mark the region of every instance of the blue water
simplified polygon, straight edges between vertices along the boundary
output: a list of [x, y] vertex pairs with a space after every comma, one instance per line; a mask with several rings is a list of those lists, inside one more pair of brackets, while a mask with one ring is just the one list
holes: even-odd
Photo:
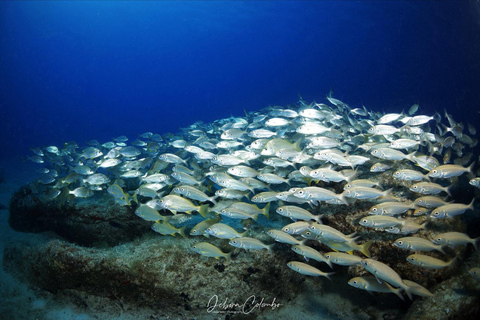
[[107, 1], [85, 2], [1, 1], [0, 6], [0, 137], [2, 158], [30, 155], [29, 147], [56, 145], [73, 140], [82, 145], [91, 138], [104, 142], [124, 134], [132, 139], [146, 131], [158, 133], [174, 132], [199, 120], [207, 122], [232, 115], [243, 116], [243, 110], [252, 111], [271, 105], [285, 105], [296, 102], [300, 94], [306, 101], [325, 102], [325, 95], [332, 89], [335, 97], [355, 106], [363, 105], [378, 111], [400, 111], [418, 102], [422, 112], [430, 115], [445, 108], [459, 121], [480, 122], [480, 58], [480, 3], [471, 1], [242, 1], [220, 2], [215, 1], [167, 2], [162, 1], [128, 2]]

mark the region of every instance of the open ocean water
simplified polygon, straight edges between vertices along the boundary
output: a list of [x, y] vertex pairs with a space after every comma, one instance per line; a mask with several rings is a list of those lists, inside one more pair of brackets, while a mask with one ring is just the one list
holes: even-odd
[[[354, 127], [353, 122], [346, 121], [347, 115], [359, 122], [362, 117], [351, 112], [355, 107], [375, 113], [408, 113], [412, 105], [418, 104], [416, 115], [434, 116], [436, 111], [450, 130], [460, 123], [464, 134], [478, 140], [480, 124], [480, 2], [476, 1], [1, 1], [0, 9], [0, 259], [2, 263], [0, 286], [0, 319], [106, 319], [209, 318], [212, 314], [182, 310], [182, 314], [157, 313], [154, 307], [139, 315], [125, 308], [117, 297], [111, 299], [122, 311], [98, 308], [101, 302], [93, 301], [85, 308], [53, 290], [45, 290], [5, 270], [4, 248], [15, 242], [29, 244], [45, 241], [50, 235], [13, 231], [8, 222], [10, 197], [22, 187], [44, 176], [37, 171], [43, 166], [32, 161], [34, 147], [46, 151], [49, 146], [65, 149], [77, 143], [79, 155], [96, 140], [100, 145], [124, 135], [129, 138], [127, 146], [146, 132], [158, 133], [167, 147], [160, 152], [177, 152], [191, 170], [207, 171], [206, 166], [196, 170], [187, 153], [167, 145], [181, 136], [191, 145], [198, 137], [187, 133], [195, 129], [216, 130], [226, 123], [217, 120], [245, 118], [249, 124], [266, 120], [254, 117], [282, 107], [298, 110], [312, 102], [329, 105], [321, 111], [328, 115], [338, 113], [348, 126]], [[308, 291], [299, 292], [294, 300], [281, 300], [278, 308], [258, 308], [258, 313], [217, 315], [222, 318], [240, 317], [340, 319], [345, 308], [344, 317], [355, 317], [355, 311], [368, 302], [369, 316], [400, 317], [399, 312], [408, 308], [386, 299], [372, 304], [365, 292], [346, 285], [340, 288], [320, 277], [325, 289], [321, 297]], [[465, 204], [478, 194], [464, 175], [455, 189], [453, 198]], [[462, 154], [453, 152], [452, 160], [473, 152], [463, 167], [479, 162], [478, 145], [454, 136], [465, 148]], [[454, 135], [433, 119], [423, 127], [445, 137]], [[149, 145], [140, 155], [153, 158], [153, 162], [138, 170], [144, 176], [160, 155]], [[268, 220], [260, 215], [259, 226], [282, 228], [284, 220]], [[299, 123], [291, 131], [273, 127], [279, 138], [299, 139], [294, 133]], [[479, 222], [468, 215], [465, 228], [472, 238], [480, 236], [473, 226]], [[103, 168], [98, 170], [112, 179], [103, 189], [114, 183], [120, 174]], [[62, 178], [73, 170], [74, 164], [56, 165]], [[349, 105], [346, 109], [331, 103], [327, 95]], [[204, 191], [214, 193], [219, 187], [208, 186], [202, 175]], [[257, 230], [262, 242], [274, 243], [261, 231]], [[347, 273], [335, 269], [344, 283], [349, 279]], [[466, 257], [478, 255], [469, 244]], [[285, 184], [270, 189], [280, 192], [288, 189]], [[238, 139], [244, 145], [250, 144], [254, 138]], [[444, 160], [446, 147], [435, 157]], [[135, 188], [128, 183], [122, 189], [134, 192]], [[239, 230], [243, 225], [236, 221], [229, 223]], [[448, 123], [445, 113], [451, 115], [456, 123]], [[229, 153], [222, 149], [212, 149], [215, 154]], [[364, 319], [367, 313], [357, 312], [358, 319]], [[477, 294], [480, 290], [478, 286], [467, 292]], [[256, 169], [260, 169], [258, 160], [252, 160]], [[343, 139], [350, 134], [343, 127]], [[465, 214], [478, 214], [478, 208]], [[377, 121], [379, 116], [364, 116]], [[149, 137], [143, 137], [150, 142], [159, 142]], [[276, 204], [269, 215], [275, 215]], [[275, 167], [274, 173], [285, 172]], [[289, 172], [301, 167], [296, 164]]]

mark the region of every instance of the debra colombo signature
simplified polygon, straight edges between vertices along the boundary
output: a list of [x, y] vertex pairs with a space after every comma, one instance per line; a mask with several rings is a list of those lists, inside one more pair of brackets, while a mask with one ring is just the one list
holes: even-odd
[[276, 303], [274, 297], [271, 303], [264, 302], [264, 298], [262, 298], [260, 302], [256, 302], [256, 297], [253, 295], [247, 298], [242, 304], [237, 303], [229, 302], [227, 297], [223, 302], [219, 302], [219, 299], [217, 295], [213, 295], [208, 302], [207, 307], [207, 312], [211, 313], [214, 312], [222, 312], [226, 311], [230, 312], [234, 308], [239, 308], [239, 312], [246, 314], [250, 313], [257, 308], [270, 308], [274, 310], [282, 305], [280, 303]]

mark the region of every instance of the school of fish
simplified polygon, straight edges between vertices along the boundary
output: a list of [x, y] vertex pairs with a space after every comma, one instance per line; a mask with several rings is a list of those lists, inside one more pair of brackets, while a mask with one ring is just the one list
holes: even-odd
[[[244, 117], [232, 117], [215, 121], [209, 124], [198, 122], [176, 134], [143, 133], [133, 142], [123, 135], [103, 144], [93, 139], [82, 148], [74, 142], [65, 143], [62, 147], [51, 146], [32, 149], [31, 161], [45, 166], [37, 171], [42, 175], [32, 185], [43, 201], [70, 202], [108, 192], [118, 205], [134, 206], [137, 217], [152, 222], [152, 229], [161, 235], [204, 236], [206, 240], [195, 244], [191, 250], [203, 256], [230, 261], [234, 249], [273, 251], [275, 242], [291, 245], [292, 250], [307, 261], [289, 261], [287, 267], [304, 275], [334, 278], [332, 272], [325, 272], [307, 263], [312, 259], [331, 267], [335, 264], [345, 266], [362, 265], [373, 277], [355, 277], [348, 282], [351, 286], [368, 291], [393, 293], [403, 299], [402, 291], [407, 295], [432, 296], [427, 289], [407, 279], [402, 279], [394, 269], [379, 260], [371, 259], [369, 250], [372, 240], [345, 234], [330, 226], [322, 224], [321, 211], [327, 215], [329, 206], [340, 206], [346, 213], [355, 201], [371, 203], [371, 208], [359, 222], [360, 226], [383, 232], [398, 234], [398, 238], [392, 245], [412, 252], [404, 262], [426, 269], [438, 269], [451, 266], [456, 260], [443, 261], [428, 255], [430, 251], [444, 252], [442, 248], [472, 244], [477, 250], [478, 240], [454, 230], [437, 235], [432, 240], [414, 235], [420, 230], [428, 227], [429, 219], [451, 219], [474, 209], [474, 198], [469, 204], [457, 203], [450, 196], [452, 183], [459, 179], [469, 179], [470, 185], [480, 188], [480, 178], [475, 177], [472, 149], [477, 145], [476, 128], [458, 123], [449, 114], [428, 116], [416, 114], [420, 106], [414, 104], [407, 112], [382, 114], [362, 108], [353, 108], [329, 95], [327, 99], [329, 104], [301, 101], [289, 107], [269, 107], [259, 111], [246, 113]], [[270, 243], [261, 242], [250, 229], [254, 223], [259, 226], [273, 215], [280, 223], [279, 228], [264, 231], [271, 239]], [[207, 241], [211, 237], [223, 239], [233, 248], [228, 254]], [[319, 252], [307, 244], [317, 241], [329, 247], [331, 252]], [[376, 176], [383, 173], [391, 174], [394, 183], [386, 186]], [[426, 215], [428, 220], [422, 224], [416, 223], [414, 218]], [[319, 181], [327, 183], [325, 188], [317, 186]], [[342, 186], [343, 192], [336, 192], [336, 186]]]

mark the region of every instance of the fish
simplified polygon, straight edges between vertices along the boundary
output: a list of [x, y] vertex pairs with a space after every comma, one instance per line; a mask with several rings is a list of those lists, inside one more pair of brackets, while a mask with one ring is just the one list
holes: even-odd
[[406, 237], [395, 240], [394, 245], [399, 248], [415, 251], [432, 251], [436, 250], [440, 252], [445, 254], [445, 253], [441, 245], [437, 245], [431, 242], [430, 240], [418, 237]]
[[267, 235], [268, 235], [274, 239], [275, 241], [283, 243], [295, 245], [299, 245], [303, 244], [306, 240], [298, 240], [296, 239], [291, 235], [279, 230], [272, 229], [267, 231]]
[[379, 261], [374, 260], [370, 259], [362, 259], [361, 264], [364, 268], [375, 276], [380, 283], [382, 279], [383, 280], [396, 287], [403, 289], [410, 299], [412, 299], [412, 295], [410, 287], [404, 283], [400, 276], [391, 268], [387, 265]]
[[409, 286], [412, 294], [425, 297], [432, 297], [435, 295], [422, 286], [415, 282], [405, 279], [402, 281]]
[[86, 187], [79, 187], [75, 189], [70, 191], [69, 190], [69, 194], [73, 194], [75, 197], [80, 198], [85, 198], [93, 196], [93, 191]]
[[151, 227], [154, 231], [163, 235], [170, 235], [174, 236], [178, 233], [179, 234], [184, 238], [186, 238], [185, 231], [186, 226], [179, 228], [177, 228], [167, 222], [161, 222], [163, 223], [156, 221]]
[[324, 256], [329, 262], [339, 265], [346, 266], [350, 266], [354, 265], [361, 264], [361, 262], [362, 258], [351, 254], [340, 252], [328, 252], [324, 254]]
[[190, 231], [190, 235], [194, 236], [198, 236], [203, 235], [208, 238], [210, 235], [205, 232], [208, 228], [217, 223], [220, 221], [220, 217], [214, 217], [216, 218], [208, 219], [204, 220], [195, 225]]
[[163, 221], [167, 219], [164, 216], [160, 215], [158, 211], [145, 204], [141, 204], [135, 211], [135, 214], [143, 219], [147, 221]]
[[403, 169], [401, 170], [396, 171], [393, 173], [393, 177], [399, 179], [409, 181], [420, 181], [424, 179], [427, 179], [428, 176], [422, 173], [415, 170], [407, 169]]
[[392, 190], [393, 189], [391, 189], [384, 191], [373, 188], [367, 187], [356, 186], [345, 190], [342, 194], [345, 197], [356, 199], [363, 199], [361, 200], [370, 199], [375, 199], [379, 197], [384, 197], [390, 194]]
[[193, 251], [207, 257], [212, 257], [218, 259], [222, 258], [221, 257], [225, 258], [226, 262], [229, 262], [231, 259], [231, 251], [230, 253], [226, 253], [222, 252], [219, 248], [209, 243], [205, 242], [200, 242], [193, 245], [192, 248]]
[[284, 226], [281, 230], [284, 232], [292, 235], [301, 234], [305, 231], [308, 230], [309, 225], [310, 227], [311, 222], [307, 221], [296, 221], [298, 222], [291, 223], [287, 225]]
[[415, 114], [418, 110], [419, 108], [419, 104], [413, 104], [409, 109], [408, 111], [408, 115], [411, 116]]
[[464, 173], [469, 173], [474, 176], [472, 169], [473, 171], [474, 162], [467, 168], [465, 168], [461, 166], [452, 164], [444, 165], [439, 166], [432, 169], [428, 174], [429, 177], [446, 179], [459, 176], [463, 174]]
[[308, 261], [308, 259], [312, 259], [317, 261], [326, 263], [331, 269], [332, 267], [331, 261], [322, 255], [321, 253], [314, 249], [308, 246], [306, 246], [302, 244], [297, 244], [299, 245], [293, 245], [291, 248], [293, 251], [301, 255]]
[[374, 292], [393, 293], [403, 300], [405, 299], [401, 293], [401, 288], [394, 288], [386, 282], [380, 283], [375, 278], [371, 277], [356, 277], [349, 280], [348, 284], [356, 288], [364, 290], [368, 292]]
[[403, 214], [404, 213], [411, 209], [416, 209], [416, 206], [408, 203], [402, 202], [385, 202], [378, 204], [370, 208], [369, 214], [380, 215], [387, 215], [391, 216]]
[[390, 226], [384, 230], [389, 233], [406, 235], [415, 233], [419, 231], [421, 229], [425, 229], [426, 225], [430, 222], [428, 220], [426, 221], [422, 224], [421, 225], [417, 223], [411, 219], [406, 219], [403, 224], [398, 225], [394, 226]]
[[475, 198], [473, 198], [469, 205], [466, 205], [458, 203], [451, 203], [440, 206], [433, 210], [432, 211], [430, 215], [431, 218], [437, 218], [435, 219], [443, 218], [447, 218], [462, 214], [466, 211], [469, 210], [473, 210], [474, 208], [474, 202]]
[[404, 220], [400, 220], [394, 217], [390, 216], [376, 215], [372, 215], [374, 216], [369, 216], [362, 218], [359, 222], [359, 224], [365, 227], [384, 228], [393, 227], [401, 225], [402, 225], [406, 222]]
[[480, 237], [473, 239], [464, 233], [456, 232], [445, 232], [447, 233], [438, 234], [434, 236], [432, 241], [437, 245], [453, 247], [460, 245], [465, 245], [469, 243], [474, 246], [475, 250], [478, 250], [478, 242], [480, 241]]
[[456, 261], [456, 258], [453, 259], [447, 262], [444, 261], [433, 257], [420, 254], [412, 254], [407, 257], [406, 260], [413, 265], [428, 269], [435, 269], [433, 270], [449, 267]]
[[444, 192], [451, 196], [450, 191], [450, 190], [452, 186], [446, 187], [444, 187], [436, 183], [426, 182], [421, 182], [411, 186], [409, 189], [411, 191], [425, 195], [438, 194], [442, 192]]
[[300, 207], [296, 206], [282, 206], [277, 208], [276, 212], [281, 215], [290, 218], [295, 221], [300, 220], [308, 221], [311, 220], [315, 221], [318, 223], [322, 223], [321, 220], [322, 216], [321, 215], [317, 215], [317, 216], [312, 214], [308, 211]]
[[230, 239], [229, 244], [237, 248], [245, 249], [245, 251], [252, 250], [258, 250], [267, 249], [267, 250], [271, 255], [272, 253], [272, 248], [273, 244], [271, 245], [267, 245], [257, 239], [248, 237], [237, 237], [231, 240]]
[[228, 225], [221, 223], [216, 223], [212, 225], [205, 229], [205, 233], [212, 236], [223, 239], [227, 239], [238, 238], [243, 237], [246, 233], [246, 231], [242, 233], [239, 233], [234, 229]]
[[197, 200], [202, 202], [207, 201], [211, 202], [216, 205], [216, 200], [217, 196], [209, 196], [202, 191], [192, 186], [185, 185], [181, 185], [174, 188], [173, 192], [180, 194], [188, 198], [193, 200]]
[[315, 276], [322, 276], [328, 278], [330, 281], [331, 279], [330, 277], [334, 274], [333, 272], [329, 273], [327, 273], [320, 271], [320, 270], [305, 263], [300, 262], [296, 261], [291, 261], [287, 263], [287, 266], [291, 269], [299, 273], [304, 275]]
[[416, 198], [414, 202], [415, 205], [427, 208], [435, 208], [448, 204], [449, 202], [443, 200], [443, 199], [433, 196], [424, 196], [422, 197]]
[[187, 199], [181, 197], [177, 195], [167, 195], [160, 200], [160, 204], [163, 209], [169, 210], [175, 214], [178, 212], [183, 212], [190, 213], [193, 211], [199, 212], [201, 216], [205, 218], [208, 213], [208, 204], [202, 205], [197, 206]]

